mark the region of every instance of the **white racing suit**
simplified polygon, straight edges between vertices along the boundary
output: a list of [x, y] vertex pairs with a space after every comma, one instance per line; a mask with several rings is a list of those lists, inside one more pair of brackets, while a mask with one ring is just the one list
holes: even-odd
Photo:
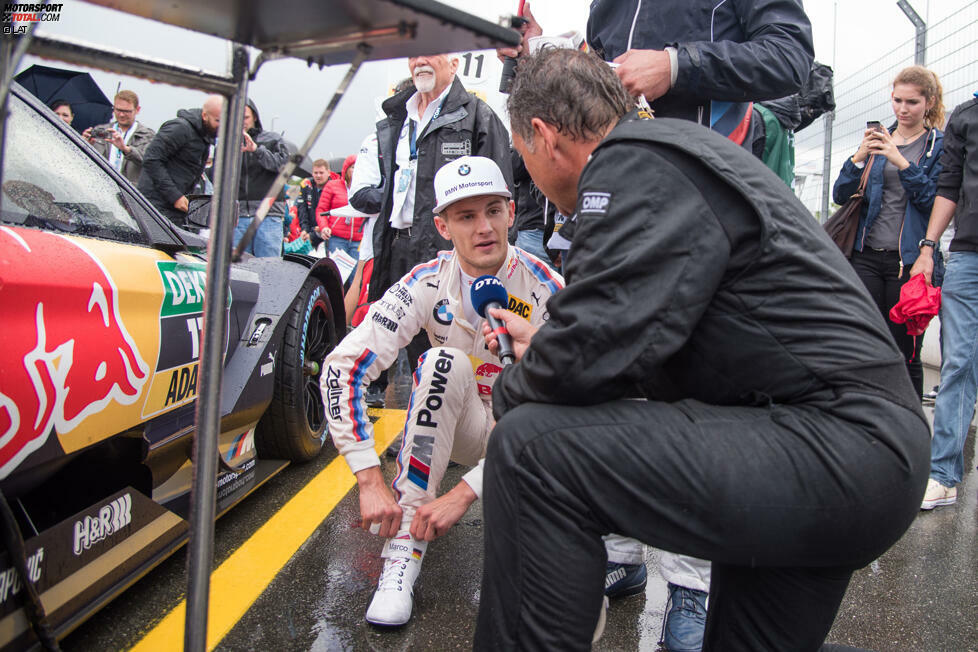
[[[365, 403], [365, 387], [394, 362], [398, 353], [422, 329], [426, 329], [432, 348], [422, 356], [416, 370], [393, 488], [404, 513], [399, 533], [386, 546], [384, 556], [423, 556], [426, 547], [422, 541], [408, 544], [410, 524], [417, 508], [435, 499], [449, 461], [475, 466], [462, 478], [481, 499], [482, 483], [482, 460], [494, 422], [490, 409], [493, 380], [501, 370], [501, 361], [487, 350], [482, 333], [483, 318], [471, 325], [464, 316], [460, 269], [454, 252], [440, 252], [437, 258], [414, 268], [372, 305], [363, 322], [345, 337], [325, 360], [321, 384], [330, 432], [336, 446], [354, 473], [380, 464]], [[510, 245], [505, 262], [497, 274], [509, 293], [508, 308], [539, 328], [548, 318], [546, 303], [550, 296], [563, 287], [563, 278], [533, 256]]]

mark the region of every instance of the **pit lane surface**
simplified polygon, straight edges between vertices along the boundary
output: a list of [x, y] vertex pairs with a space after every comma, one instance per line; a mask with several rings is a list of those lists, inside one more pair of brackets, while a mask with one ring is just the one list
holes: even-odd
[[[340, 493], [334, 507], [331, 498], [354, 480], [330, 444], [312, 464], [290, 467], [217, 522], [215, 572], [212, 580], [209, 648], [223, 650], [436, 650], [471, 649], [478, 603], [481, 568], [482, 516], [478, 502], [465, 515], [455, 529], [430, 547], [416, 591], [414, 618], [406, 627], [382, 631], [362, 621], [382, 566], [379, 539], [353, 527], [359, 515], [356, 492]], [[877, 650], [978, 650], [978, 522], [978, 474], [975, 470], [975, 438], [973, 432], [966, 443], [965, 480], [959, 487], [957, 505], [920, 514], [908, 532], [885, 556], [855, 574], [828, 641]], [[183, 646], [182, 596], [186, 588], [185, 555], [182, 549], [62, 642], [64, 650], [144, 649], [173, 650]], [[666, 599], [666, 587], [657, 572], [657, 552], [646, 550], [650, 581], [645, 594], [612, 603], [605, 635], [595, 650], [657, 650]], [[387, 439], [401, 429], [403, 411], [372, 411]], [[388, 392], [388, 405], [404, 405], [407, 378], [402, 374]], [[467, 469], [455, 466], [446, 475], [445, 487], [452, 487]], [[384, 456], [385, 473], [390, 480], [395, 470], [392, 458]]]

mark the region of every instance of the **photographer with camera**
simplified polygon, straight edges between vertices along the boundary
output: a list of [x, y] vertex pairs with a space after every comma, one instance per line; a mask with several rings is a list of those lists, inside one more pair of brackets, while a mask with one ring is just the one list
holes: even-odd
[[94, 126], [85, 130], [82, 135], [91, 145], [134, 185], [138, 182], [142, 167], [144, 154], [156, 132], [135, 120], [140, 108], [138, 96], [131, 90], [123, 90], [117, 93], [113, 101], [113, 111], [115, 118], [113, 122]]

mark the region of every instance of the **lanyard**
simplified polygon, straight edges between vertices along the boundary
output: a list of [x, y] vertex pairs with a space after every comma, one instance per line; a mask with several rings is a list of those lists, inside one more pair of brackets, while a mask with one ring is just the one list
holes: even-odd
[[[410, 160], [414, 161], [418, 159], [417, 146], [417, 124], [413, 119], [409, 119], [409, 134]], [[428, 123], [429, 125], [438, 118], [446, 100], [442, 100], [434, 113]]]
[[409, 119], [409, 135], [410, 157], [411, 161], [417, 160], [418, 156], [417, 152], [416, 133], [417, 128], [416, 123], [413, 119]]

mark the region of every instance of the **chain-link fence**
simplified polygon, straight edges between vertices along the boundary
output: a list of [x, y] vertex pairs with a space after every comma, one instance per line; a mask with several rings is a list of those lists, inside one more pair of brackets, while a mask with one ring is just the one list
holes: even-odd
[[[868, 120], [878, 120], [889, 127], [894, 121], [890, 100], [893, 79], [901, 69], [914, 63], [915, 39], [911, 38], [900, 44], [848, 77], [835, 80], [836, 109], [831, 124], [831, 142], [826, 144], [826, 129], [830, 117], [824, 116], [796, 135], [796, 193], [806, 207], [822, 222], [827, 217], [822, 215], [824, 193], [831, 188], [845, 160], [857, 150]], [[966, 5], [953, 15], [928, 27], [925, 65], [937, 74], [943, 86], [943, 97], [948, 118], [955, 106], [971, 98], [978, 86], [978, 1]], [[830, 157], [830, 172], [828, 178], [823, 177], [826, 146]], [[829, 215], [836, 206], [830, 203]]]

